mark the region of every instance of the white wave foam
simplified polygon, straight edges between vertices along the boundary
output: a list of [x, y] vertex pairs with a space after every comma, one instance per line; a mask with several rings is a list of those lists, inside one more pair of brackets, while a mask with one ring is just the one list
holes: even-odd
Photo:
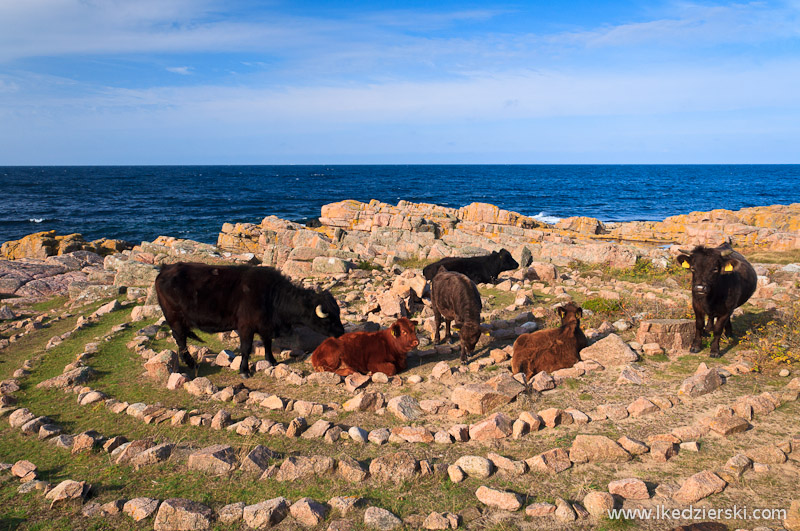
[[41, 223], [46, 219], [44, 218], [29, 218], [29, 222], [36, 223]]
[[563, 218], [552, 216], [543, 211], [538, 214], [531, 217], [546, 224], [555, 224], [559, 222]]

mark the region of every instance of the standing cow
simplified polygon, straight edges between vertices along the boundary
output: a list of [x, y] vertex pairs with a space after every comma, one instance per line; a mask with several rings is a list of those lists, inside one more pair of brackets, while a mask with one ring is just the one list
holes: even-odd
[[441, 266], [431, 282], [431, 299], [435, 320], [435, 332], [434, 343], [440, 343], [440, 326], [443, 318], [445, 322], [445, 340], [451, 340], [451, 321], [455, 321], [455, 325], [461, 327], [459, 332], [461, 352], [460, 358], [462, 363], [466, 363], [481, 335], [480, 323], [482, 306], [480, 295], [474, 282], [465, 275], [457, 272], [451, 272]]
[[344, 332], [339, 307], [332, 295], [327, 290], [320, 293], [296, 286], [278, 271], [270, 267], [236, 266], [219, 266], [194, 263], [178, 263], [164, 266], [155, 281], [157, 296], [166, 320], [170, 326], [181, 356], [189, 368], [196, 368], [196, 364], [189, 354], [186, 345], [187, 337], [199, 339], [191, 330], [195, 328], [212, 333], [236, 330], [240, 338], [240, 351], [242, 358], [240, 374], [244, 379], [250, 376], [249, 361], [254, 335], [258, 333], [265, 344], [265, 357], [271, 364], [276, 365], [272, 352], [272, 338], [289, 334], [293, 325], [305, 325], [325, 335], [341, 336]]
[[516, 269], [520, 266], [506, 249], [493, 252], [489, 255], [463, 258], [459, 257], [447, 257], [427, 266], [423, 270], [423, 275], [430, 282], [438, 272], [440, 267], [444, 266], [449, 271], [462, 273], [476, 283], [490, 283], [496, 281], [499, 274], [503, 271]]
[[417, 323], [404, 317], [399, 319], [387, 329], [374, 332], [351, 332], [336, 338], [328, 338], [317, 347], [311, 357], [312, 365], [317, 372], [328, 371], [345, 377], [355, 372], [364, 374], [379, 372], [392, 376], [406, 369], [408, 352], [419, 345], [415, 328]]
[[715, 248], [709, 248], [702, 246], [695, 247], [691, 252], [682, 250], [675, 260], [683, 267], [692, 271], [692, 304], [695, 315], [696, 333], [690, 349], [693, 354], [701, 351], [703, 334], [713, 330], [714, 335], [710, 349], [710, 357], [721, 357], [719, 345], [721, 334], [724, 329], [728, 337], [732, 337], [731, 315], [736, 308], [744, 304], [754, 294], [757, 284], [757, 275], [750, 263], [740, 254], [736, 252], [727, 243]]

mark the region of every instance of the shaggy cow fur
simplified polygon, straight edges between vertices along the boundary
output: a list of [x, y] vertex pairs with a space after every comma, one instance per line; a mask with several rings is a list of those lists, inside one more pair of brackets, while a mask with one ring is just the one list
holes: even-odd
[[448, 271], [445, 267], [440, 267], [437, 273], [431, 282], [431, 299], [435, 320], [435, 343], [441, 342], [439, 333], [441, 322], [445, 320], [445, 340], [451, 340], [450, 322], [455, 320], [455, 325], [461, 327], [459, 332], [461, 351], [460, 362], [465, 363], [480, 338], [481, 331], [480, 326], [482, 305], [480, 295], [474, 282], [465, 275], [460, 273]]
[[404, 317], [399, 319], [390, 328], [375, 332], [351, 332], [336, 338], [328, 338], [312, 353], [311, 362], [316, 371], [321, 372], [326, 371], [345, 376], [358, 372], [363, 374], [379, 372], [392, 376], [407, 368], [407, 353], [419, 344], [415, 329], [417, 323]]
[[579, 352], [587, 346], [588, 342], [580, 327], [581, 308], [570, 302], [556, 309], [562, 322], [560, 328], [543, 330], [520, 335], [516, 340], [513, 347], [512, 366], [512, 374], [524, 372], [527, 380], [540, 371], [552, 372], [556, 370], [571, 367], [580, 360]]

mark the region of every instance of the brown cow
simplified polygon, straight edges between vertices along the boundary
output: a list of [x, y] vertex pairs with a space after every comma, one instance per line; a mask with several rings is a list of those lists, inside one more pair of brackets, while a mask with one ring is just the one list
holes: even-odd
[[557, 308], [562, 324], [560, 328], [543, 330], [520, 335], [516, 340], [513, 347], [512, 366], [512, 374], [524, 372], [527, 380], [540, 371], [552, 372], [556, 370], [571, 367], [580, 360], [579, 352], [587, 346], [588, 342], [580, 327], [581, 308], [572, 302]]
[[363, 374], [379, 372], [392, 376], [406, 369], [406, 354], [419, 344], [415, 328], [417, 323], [404, 317], [399, 319], [387, 329], [376, 332], [355, 332], [347, 333], [337, 338], [329, 337], [315, 349], [310, 360], [317, 372], [330, 371], [345, 377], [357, 371]]
[[460, 327], [459, 335], [460, 343], [460, 359], [462, 364], [466, 363], [480, 338], [481, 332], [480, 326], [482, 305], [479, 291], [473, 281], [467, 276], [461, 273], [448, 271], [444, 266], [440, 266], [431, 283], [431, 300], [434, 313], [435, 327], [434, 343], [440, 343], [440, 327], [443, 319], [445, 323], [445, 340], [451, 340], [451, 322]]

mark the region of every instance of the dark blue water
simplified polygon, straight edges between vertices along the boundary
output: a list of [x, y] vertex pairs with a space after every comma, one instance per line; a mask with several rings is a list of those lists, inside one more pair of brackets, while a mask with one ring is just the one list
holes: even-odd
[[554, 218], [583, 215], [607, 221], [660, 220], [672, 215], [722, 208], [735, 210], [747, 207], [800, 202], [800, 165], [431, 165], [368, 166], [198, 166], [33, 167], [0, 167], [0, 243], [31, 233], [55, 228], [58, 234], [81, 232], [87, 240], [104, 237], [125, 239], [136, 243], [164, 235], [214, 243], [223, 222], [258, 222], [268, 214], [299, 221], [319, 216], [321, 205], [345, 199], [378, 200], [395, 204], [401, 199], [459, 207], [478, 200], [527, 215]]

